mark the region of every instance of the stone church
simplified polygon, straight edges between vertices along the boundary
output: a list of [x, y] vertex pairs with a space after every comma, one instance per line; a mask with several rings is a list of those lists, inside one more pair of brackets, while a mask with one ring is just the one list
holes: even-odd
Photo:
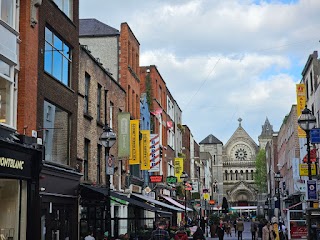
[[199, 143], [201, 152], [209, 152], [212, 157], [212, 177], [213, 175], [212, 198], [221, 206], [223, 197], [227, 198], [230, 207], [235, 206], [257, 206], [258, 196], [258, 192], [254, 184], [255, 162], [256, 156], [260, 148], [264, 148], [267, 141], [271, 139], [273, 132], [272, 127], [267, 118], [262, 128], [262, 132], [259, 138], [259, 147], [256, 143], [245, 130], [241, 125], [242, 119], [238, 118], [239, 126], [224, 146], [221, 141], [211, 134]]

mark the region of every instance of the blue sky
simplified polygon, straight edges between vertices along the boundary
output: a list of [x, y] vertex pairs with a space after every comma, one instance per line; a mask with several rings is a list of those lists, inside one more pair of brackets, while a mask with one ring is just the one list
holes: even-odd
[[310, 54], [319, 49], [320, 31], [320, 0], [286, 1], [219, 0], [154, 0], [150, 1], [140, 0], [131, 1], [123, 0], [112, 1], [108, 0], [80, 0], [80, 18], [95, 18], [119, 30], [121, 22], [127, 22], [140, 43], [140, 65], [156, 65], [173, 96], [183, 111], [183, 123], [188, 125], [197, 142], [212, 134], [226, 143], [238, 126], [238, 117], [243, 118], [242, 125], [257, 143], [261, 128], [267, 116], [275, 131], [280, 129], [284, 117], [295, 103], [295, 84], [300, 81], [302, 70]]

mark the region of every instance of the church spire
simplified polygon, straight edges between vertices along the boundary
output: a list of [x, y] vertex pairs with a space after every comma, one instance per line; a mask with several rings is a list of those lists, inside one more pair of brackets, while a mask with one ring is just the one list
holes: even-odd
[[239, 123], [239, 127], [241, 127], [242, 118], [240, 118], [238, 119]]

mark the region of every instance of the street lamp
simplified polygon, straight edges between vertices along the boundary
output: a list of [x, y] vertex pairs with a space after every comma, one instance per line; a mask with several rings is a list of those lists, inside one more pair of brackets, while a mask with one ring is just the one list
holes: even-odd
[[[311, 164], [310, 149], [310, 130], [314, 128], [316, 124], [316, 119], [315, 117], [309, 109], [308, 109], [306, 105], [305, 108], [302, 112], [302, 113], [298, 119], [298, 123], [301, 128], [306, 132], [307, 144], [307, 155], [308, 173], [308, 179], [311, 180], [312, 180]], [[310, 207], [313, 207], [313, 202], [310, 202]]]
[[[105, 163], [106, 171], [107, 169], [107, 165], [109, 160], [109, 156], [110, 148], [115, 144], [116, 140], [116, 135], [108, 125], [109, 124], [106, 124], [101, 135], [99, 139], [104, 147], [105, 147]], [[107, 170], [106, 173], [106, 186], [107, 190], [106, 207], [106, 231], [108, 232], [108, 236], [111, 236], [111, 210], [110, 191], [110, 174], [107, 173]]]
[[189, 177], [187, 173], [186, 172], [182, 172], [181, 177], [180, 175], [180, 179], [182, 179], [184, 184], [185, 194], [185, 200], [184, 204], [185, 210], [184, 208], [185, 212], [184, 210], [185, 218], [185, 227], [187, 227], [187, 195], [186, 184]]
[[277, 173], [276, 172], [274, 178], [277, 183], [276, 194], [277, 194], [278, 208], [278, 223], [281, 217], [281, 207], [280, 192], [280, 182], [283, 177], [281, 175], [279, 170]]

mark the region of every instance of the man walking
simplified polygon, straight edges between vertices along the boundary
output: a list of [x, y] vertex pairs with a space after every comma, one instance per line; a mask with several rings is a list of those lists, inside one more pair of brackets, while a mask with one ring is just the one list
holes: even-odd
[[166, 223], [164, 220], [161, 220], [158, 225], [157, 229], [152, 232], [151, 237], [150, 239], [153, 240], [169, 240], [170, 238], [169, 234], [167, 230], [165, 230], [167, 224]]
[[251, 226], [251, 228], [252, 240], [256, 240], [257, 230], [257, 225], [254, 219], [252, 219]]
[[236, 229], [237, 227], [238, 235], [238, 240], [242, 240], [242, 233], [244, 230], [244, 224], [241, 218], [239, 218], [239, 220], [237, 222]]

